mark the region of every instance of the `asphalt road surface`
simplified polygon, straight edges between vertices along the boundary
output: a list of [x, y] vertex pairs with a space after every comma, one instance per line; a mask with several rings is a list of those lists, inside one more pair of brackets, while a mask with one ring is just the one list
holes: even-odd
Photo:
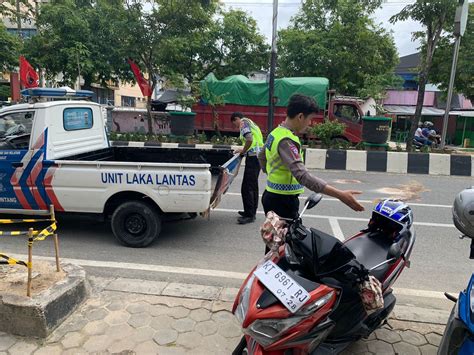
[[[212, 212], [209, 220], [198, 217], [193, 220], [170, 222], [163, 225], [162, 233], [153, 245], [143, 249], [134, 249], [121, 246], [115, 241], [109, 225], [88, 218], [67, 216], [59, 219], [59, 232], [62, 258], [71, 259], [84, 266], [90, 275], [127, 277], [154, 280], [162, 280], [224, 286], [239, 287], [242, 280], [263, 254], [264, 246], [258, 231], [263, 219], [261, 205], [255, 224], [237, 225], [237, 212], [242, 206], [240, 194], [241, 174], [235, 181], [217, 209]], [[469, 259], [469, 241], [459, 239], [459, 233], [452, 224], [451, 207], [455, 194], [474, 183], [471, 177], [440, 177], [420, 175], [403, 175], [380, 173], [363, 173], [340, 171], [314, 171], [314, 173], [339, 188], [361, 190], [360, 199], [366, 208], [365, 212], [357, 213], [332, 198], [326, 198], [316, 207], [306, 213], [305, 224], [342, 238], [353, 235], [366, 226], [375, 199], [393, 196], [405, 198], [412, 206], [417, 236], [410, 269], [406, 269], [395, 285], [399, 303], [444, 309], [450, 308], [451, 304], [443, 299], [442, 292], [446, 291], [457, 292], [465, 286], [474, 268], [474, 261]], [[0, 251], [21, 255], [25, 255], [25, 243], [17, 237], [2, 237]], [[35, 244], [35, 255], [48, 257], [54, 255], [52, 241]], [[259, 178], [262, 193], [265, 181], [263, 173]]]

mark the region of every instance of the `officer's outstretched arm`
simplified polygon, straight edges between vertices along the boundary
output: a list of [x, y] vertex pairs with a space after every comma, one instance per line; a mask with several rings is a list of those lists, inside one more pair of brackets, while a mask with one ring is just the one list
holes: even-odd
[[361, 191], [351, 190], [340, 190], [330, 185], [326, 185], [322, 192], [327, 195], [334, 197], [338, 199], [352, 209], [356, 211], [365, 211], [364, 207], [358, 202], [354, 195], [361, 194]]

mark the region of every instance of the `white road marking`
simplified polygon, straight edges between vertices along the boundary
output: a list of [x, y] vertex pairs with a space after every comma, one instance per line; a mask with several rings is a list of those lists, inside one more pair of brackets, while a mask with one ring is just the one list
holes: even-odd
[[[447, 208], [451, 209], [452, 205], [435, 204], [431, 204], [417, 203], [407, 202], [411, 206], [425, 207], [436, 208]], [[369, 204], [373, 205], [375, 199], [373, 200], [358, 200], [360, 203]], [[328, 198], [324, 197], [323, 200], [324, 201], [337, 202], [341, 202], [337, 199], [333, 198]], [[239, 193], [228, 192], [224, 195], [235, 196], [239, 196], [240, 198], [241, 194]], [[307, 196], [300, 196], [299, 199], [302, 200], [306, 200]], [[259, 196], [261, 197], [261, 193]]]
[[[316, 215], [305, 214], [304, 216], [305, 218], [328, 219], [334, 218], [335, 219], [345, 221], [355, 221], [368, 223], [368, 219], [366, 218], [346, 217], [338, 216]], [[426, 226], [446, 228], [455, 228], [453, 224], [434, 223], [430, 222], [414, 222], [414, 226]], [[236, 213], [239, 211], [236, 209], [229, 209], [217, 208], [211, 211], [227, 213]], [[264, 211], [257, 211], [257, 214], [264, 214]]]
[[341, 241], [343, 241], [345, 240], [344, 233], [343, 233], [338, 221], [338, 219], [332, 217], [328, 219], [333, 232], [333, 235], [338, 239]]
[[[218, 278], [234, 279], [242, 281], [249, 275], [247, 273], [243, 273], [221, 270], [177, 267], [178, 266], [158, 265], [120, 262], [108, 261], [103, 261], [65, 258], [61, 258], [61, 262], [66, 263], [71, 263], [85, 267], [104, 268], [121, 269], [143, 271], [159, 272], [163, 273], [180, 274], [198, 276], [204, 276]], [[400, 288], [394, 288], [395, 294], [409, 296], [429, 298], [444, 299], [444, 293], [437, 291], [423, 290]], [[56, 260], [52, 257], [34, 256], [34, 260], [42, 260], [52, 262]], [[16, 254], [12, 256], [19, 259], [26, 259], [26, 255]], [[459, 292], [449, 292], [455, 295]]]

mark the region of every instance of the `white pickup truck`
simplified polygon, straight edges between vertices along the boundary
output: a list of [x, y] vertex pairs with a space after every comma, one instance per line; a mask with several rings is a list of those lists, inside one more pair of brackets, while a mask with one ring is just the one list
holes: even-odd
[[[132, 247], [146, 247], [160, 234], [162, 221], [167, 214], [186, 213], [193, 215], [207, 212], [216, 205], [231, 183], [240, 165], [240, 158], [234, 157], [229, 150], [215, 149], [204, 150], [180, 148], [144, 147], [118, 147], [110, 145], [105, 127], [105, 110], [98, 104], [82, 100], [67, 100], [36, 102], [49, 98], [69, 94], [59, 89], [31, 89], [22, 93], [30, 98], [31, 103], [14, 105], [0, 110], [0, 213], [20, 213], [26, 209], [47, 209], [51, 203], [57, 212], [90, 213], [111, 217], [111, 224], [114, 235], [123, 244]], [[88, 92], [78, 92], [76, 96], [88, 96]]]

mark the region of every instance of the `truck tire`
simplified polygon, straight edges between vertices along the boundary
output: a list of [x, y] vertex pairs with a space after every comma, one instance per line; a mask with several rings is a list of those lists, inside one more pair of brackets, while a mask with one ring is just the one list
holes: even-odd
[[157, 211], [153, 207], [146, 203], [141, 201], [129, 201], [123, 203], [116, 208], [112, 216], [111, 223], [112, 230], [117, 240], [122, 244], [128, 247], [139, 248], [148, 246], [157, 238], [161, 231], [161, 218]]

